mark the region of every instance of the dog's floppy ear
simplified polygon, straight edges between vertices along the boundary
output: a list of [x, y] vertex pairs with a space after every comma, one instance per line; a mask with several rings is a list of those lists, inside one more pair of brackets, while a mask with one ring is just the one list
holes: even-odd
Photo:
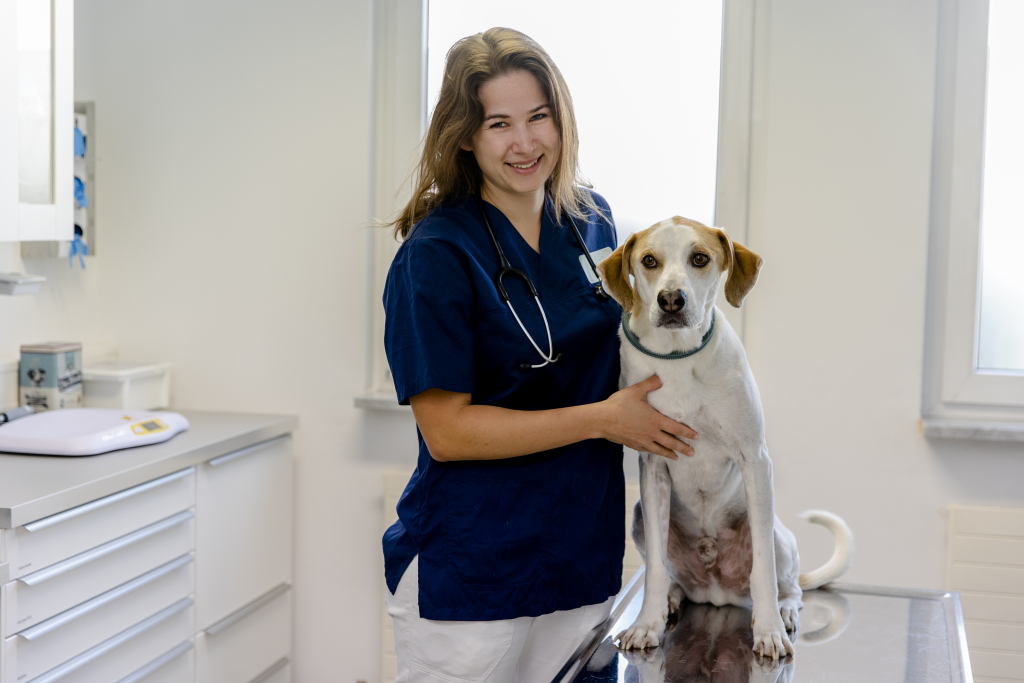
[[634, 234], [621, 245], [609, 256], [597, 265], [599, 275], [607, 292], [626, 311], [632, 310], [635, 297], [634, 287], [630, 282], [630, 263], [632, 252], [636, 242], [636, 235]]
[[756, 283], [763, 260], [760, 256], [737, 242], [732, 241], [724, 230], [716, 228], [719, 239], [726, 255], [726, 264], [729, 271], [725, 287], [726, 300], [734, 307], [739, 308], [747, 295]]

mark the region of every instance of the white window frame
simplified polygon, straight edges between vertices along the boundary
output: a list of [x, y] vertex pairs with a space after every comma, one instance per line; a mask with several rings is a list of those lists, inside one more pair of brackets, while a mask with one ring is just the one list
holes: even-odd
[[[392, 217], [407, 200], [409, 173], [417, 161], [426, 123], [428, 0], [376, 0], [371, 31], [373, 44], [372, 101], [374, 105], [371, 157], [370, 162], [372, 185], [369, 202], [370, 221]], [[715, 224], [728, 226], [731, 237], [741, 242], [746, 242], [750, 197], [750, 177], [752, 128], [758, 124], [753, 112], [760, 94], [753, 88], [755, 65], [766, 63], [754, 56], [766, 51], [770, 0], [724, 0]], [[398, 246], [388, 230], [374, 229], [368, 241], [369, 283], [366, 392], [355, 398], [355, 405], [363, 409], [410, 410], [398, 405], [384, 350], [384, 313], [381, 302], [387, 273]], [[722, 308], [741, 338], [743, 333], [743, 309]]]
[[943, 0], [940, 9], [934, 132], [928, 294], [922, 410], [923, 431], [928, 437], [1024, 441], [1024, 372], [978, 370], [978, 327], [980, 311], [981, 231], [987, 60], [988, 0]]
[[[372, 45], [371, 100], [371, 132], [369, 217], [372, 224], [392, 218], [408, 199], [410, 189], [407, 185], [411, 171], [417, 162], [426, 123], [427, 55], [427, 0], [375, 0], [370, 31]], [[412, 412], [408, 406], [399, 406], [385, 354], [383, 292], [388, 271], [399, 246], [388, 229], [372, 226], [367, 244], [368, 273], [366, 391], [355, 398], [355, 405], [361, 408]]]

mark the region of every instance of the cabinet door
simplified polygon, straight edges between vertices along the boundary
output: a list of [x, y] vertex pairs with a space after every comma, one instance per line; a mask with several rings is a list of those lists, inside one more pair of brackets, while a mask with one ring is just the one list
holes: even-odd
[[18, 240], [19, 186], [18, 127], [17, 17], [15, 0], [0, 0], [0, 241]]
[[73, 159], [74, 19], [74, 0], [0, 0], [0, 241], [23, 240], [68, 240], [74, 237]]
[[214, 459], [199, 468], [196, 505], [197, 591], [197, 627], [203, 630], [291, 579], [292, 480], [291, 437], [286, 436]]
[[266, 683], [287, 667], [291, 646], [291, 597], [286, 585], [284, 591], [259, 604], [254, 605], [237, 619], [233, 618], [197, 635], [196, 640], [197, 683]]

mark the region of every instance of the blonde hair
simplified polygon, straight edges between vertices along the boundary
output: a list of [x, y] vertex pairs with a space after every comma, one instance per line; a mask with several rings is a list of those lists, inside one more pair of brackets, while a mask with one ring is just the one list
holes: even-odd
[[562, 74], [542, 47], [526, 35], [512, 29], [496, 27], [460, 40], [448, 51], [440, 94], [424, 140], [422, 153], [415, 175], [412, 197], [396, 220], [391, 223], [396, 239], [406, 237], [413, 226], [438, 204], [474, 194], [481, 189], [482, 174], [473, 154], [460, 146], [468, 142], [483, 122], [484, 110], [478, 94], [481, 85], [490, 80], [520, 70], [529, 72], [536, 78], [549, 103], [560, 138], [561, 152], [546, 186], [558, 221], [565, 212], [581, 219], [587, 209], [602, 214], [589, 193], [580, 188], [591, 186], [579, 176], [577, 127], [570, 94]]

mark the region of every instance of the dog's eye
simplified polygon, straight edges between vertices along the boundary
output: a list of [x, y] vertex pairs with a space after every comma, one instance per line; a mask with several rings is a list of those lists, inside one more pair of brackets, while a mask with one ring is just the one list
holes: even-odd
[[642, 258], [642, 264], [647, 268], [652, 268], [657, 265], [657, 261], [652, 255], [648, 254]]
[[694, 266], [699, 267], [703, 267], [707, 265], [709, 261], [708, 255], [701, 253], [697, 253], [692, 256], [691, 261]]

